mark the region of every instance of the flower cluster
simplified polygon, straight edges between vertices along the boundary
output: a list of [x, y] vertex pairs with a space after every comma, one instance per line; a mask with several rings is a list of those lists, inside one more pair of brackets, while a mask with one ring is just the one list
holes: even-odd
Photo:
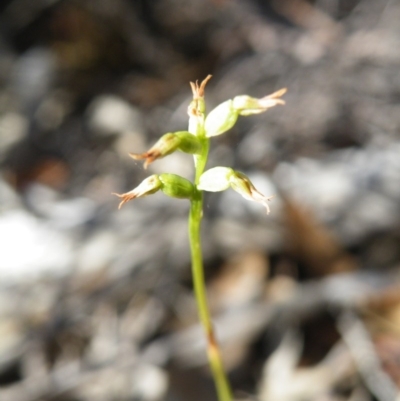
[[[239, 116], [247, 116], [261, 113], [272, 107], [285, 104], [281, 97], [287, 90], [282, 89], [266, 97], [259, 99], [245, 95], [237, 96], [220, 104], [206, 116], [205, 112], [204, 91], [206, 84], [211, 77], [210, 75], [200, 84], [191, 82], [193, 98], [188, 108], [189, 124], [188, 130], [164, 134], [148, 151], [141, 154], [130, 154], [131, 157], [137, 160], [145, 160], [144, 166], [146, 169], [149, 164], [178, 150], [196, 156], [206, 159], [208, 150], [208, 138], [223, 134], [234, 126]], [[202, 191], [217, 192], [232, 188], [246, 199], [260, 203], [265, 207], [268, 215], [269, 211], [268, 201], [272, 198], [263, 195], [256, 189], [247, 176], [242, 173], [226, 167], [216, 167], [206, 171], [196, 180], [194, 184], [180, 176], [172, 174], [153, 175], [147, 178], [137, 187], [131, 191], [123, 194], [114, 194], [122, 199], [119, 207], [130, 200], [152, 194], [160, 190], [169, 196], [177, 198], [192, 199], [196, 191]]]

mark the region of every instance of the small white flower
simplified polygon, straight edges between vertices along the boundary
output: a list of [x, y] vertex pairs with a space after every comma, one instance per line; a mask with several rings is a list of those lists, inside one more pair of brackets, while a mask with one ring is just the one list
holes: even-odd
[[154, 193], [161, 189], [162, 183], [157, 175], [152, 175], [147, 178], [138, 186], [132, 190], [126, 193], [122, 194], [112, 193], [122, 199], [118, 207], [119, 209], [127, 202], [136, 198], [143, 197]]
[[268, 203], [272, 197], [266, 197], [256, 189], [248, 177], [242, 173], [226, 167], [215, 167], [202, 174], [197, 187], [199, 190], [203, 190], [211, 192], [217, 192], [225, 190], [230, 187], [246, 199], [252, 201], [262, 204], [266, 209], [267, 214], [271, 213]]

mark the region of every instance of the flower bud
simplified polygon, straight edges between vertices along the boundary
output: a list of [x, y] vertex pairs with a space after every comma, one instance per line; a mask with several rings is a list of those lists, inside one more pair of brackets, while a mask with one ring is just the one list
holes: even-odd
[[195, 82], [190, 82], [191, 87], [193, 95], [193, 99], [188, 107], [189, 123], [189, 131], [194, 135], [198, 135], [202, 133], [202, 131], [204, 120], [205, 107], [204, 94], [205, 86], [212, 76], [208, 75], [199, 85], [197, 81]]
[[136, 198], [143, 197], [152, 194], [156, 192], [162, 188], [162, 183], [158, 176], [159, 175], [152, 175], [147, 178], [138, 186], [132, 190], [126, 193], [122, 194], [112, 193], [122, 199], [118, 207], [119, 209], [127, 202]]
[[270, 210], [268, 202], [272, 197], [266, 197], [256, 189], [248, 177], [242, 173], [235, 171], [230, 177], [230, 185], [232, 189], [233, 189], [241, 195], [248, 200], [257, 202], [263, 205], [266, 209], [266, 213], [269, 214]]
[[216, 167], [211, 169], [210, 169], [203, 173], [200, 178], [197, 187], [200, 190], [204, 190], [210, 192], [217, 192], [227, 190], [230, 186], [230, 176], [234, 173], [233, 169], [225, 167]]
[[183, 152], [191, 154], [200, 154], [202, 149], [202, 145], [199, 139], [195, 136], [189, 132], [185, 131], [179, 131], [181, 132], [176, 132], [175, 135], [179, 138], [180, 142], [178, 148], [180, 150]]
[[167, 133], [160, 138], [148, 151], [141, 154], [137, 154], [129, 153], [132, 158], [136, 160], [140, 160], [145, 159], [144, 168], [146, 169], [148, 165], [157, 159], [161, 158], [175, 151], [178, 147], [180, 143], [180, 139], [176, 135], [172, 133]]
[[183, 199], [191, 199], [194, 190], [194, 186], [191, 182], [184, 178], [174, 174], [165, 174], [167, 173], [158, 175], [155, 174], [147, 178], [138, 186], [129, 192], [122, 194], [112, 193], [122, 199], [119, 205], [119, 209], [127, 202], [136, 198], [143, 197], [154, 193], [161, 189], [165, 194], [171, 197]]
[[205, 129], [206, 137], [211, 137], [215, 136], [220, 135], [232, 128], [235, 124], [239, 115], [239, 114], [233, 107], [233, 100], [227, 100], [219, 105], [210, 112], [207, 117], [205, 121]]
[[210, 137], [220, 135], [232, 128], [236, 122], [239, 115], [246, 116], [254, 114], [259, 114], [276, 105], [286, 103], [280, 98], [286, 91], [286, 89], [282, 89], [270, 95], [260, 99], [255, 98], [245, 95], [237, 96], [232, 100], [227, 100], [219, 105], [209, 113], [205, 121], [205, 129], [206, 137]]
[[194, 189], [193, 184], [188, 180], [180, 176], [173, 174], [164, 173], [159, 175], [159, 179], [162, 183], [161, 190], [167, 195], [171, 197], [185, 199], [191, 199]]
[[241, 116], [246, 116], [254, 114], [258, 114], [264, 112], [269, 108], [273, 107], [279, 104], [285, 104], [284, 100], [279, 98], [286, 92], [286, 87], [276, 92], [261, 99], [253, 98], [247, 95], [237, 96], [233, 99], [233, 107]]
[[268, 202], [272, 197], [266, 197], [257, 190], [246, 175], [227, 167], [215, 167], [203, 173], [197, 186], [198, 190], [203, 190], [211, 192], [217, 192], [225, 190], [230, 187], [248, 200], [261, 203], [266, 209], [268, 215], [270, 211], [268, 204]]
[[162, 136], [149, 151], [139, 154], [130, 153], [129, 155], [136, 160], [146, 159], [144, 166], [145, 170], [148, 165], [157, 159], [162, 158], [170, 154], [179, 149], [180, 150], [187, 153], [199, 153], [201, 150], [201, 144], [198, 138], [186, 131], [182, 131], [174, 133], [168, 133]]

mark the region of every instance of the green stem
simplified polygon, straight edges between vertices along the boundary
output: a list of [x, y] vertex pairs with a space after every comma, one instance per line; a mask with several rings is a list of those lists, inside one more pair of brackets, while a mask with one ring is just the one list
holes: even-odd
[[[203, 326], [207, 340], [207, 352], [209, 361], [217, 391], [219, 401], [232, 401], [232, 395], [229, 383], [224, 369], [220, 352], [213, 327], [207, 300], [201, 245], [200, 228], [203, 210], [203, 196], [202, 191], [196, 190], [192, 199], [189, 217], [189, 233], [191, 252], [192, 270], [194, 289], [200, 320]], [[203, 142], [203, 151], [201, 155], [195, 156], [196, 173], [195, 180], [197, 186], [200, 177], [204, 170], [208, 158], [209, 140], [206, 138], [202, 138]]]

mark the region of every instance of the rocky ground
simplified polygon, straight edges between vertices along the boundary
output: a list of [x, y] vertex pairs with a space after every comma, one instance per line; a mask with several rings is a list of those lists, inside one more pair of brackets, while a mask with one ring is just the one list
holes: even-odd
[[260, 97], [287, 86], [286, 105], [240, 121], [228, 134], [213, 138], [209, 166], [230, 166], [246, 173], [262, 193], [274, 195], [269, 217], [259, 205], [247, 202], [233, 191], [207, 195], [203, 229], [204, 253], [210, 301], [236, 399], [268, 401], [360, 401], [400, 399], [400, 2], [393, 0], [157, 0], [64, 0], [8, 0], [0, 6], [0, 401], [199, 401], [216, 399], [205, 356], [203, 338], [192, 293], [187, 232], [188, 202], [157, 194], [117, 208], [119, 200], [110, 193], [130, 190], [149, 174], [169, 172], [192, 178], [192, 157], [179, 152], [154, 163], [146, 170], [127, 153], [145, 151], [164, 133], [187, 129], [187, 106], [191, 99], [189, 82], [213, 74], [205, 92], [208, 109], [240, 93]]

